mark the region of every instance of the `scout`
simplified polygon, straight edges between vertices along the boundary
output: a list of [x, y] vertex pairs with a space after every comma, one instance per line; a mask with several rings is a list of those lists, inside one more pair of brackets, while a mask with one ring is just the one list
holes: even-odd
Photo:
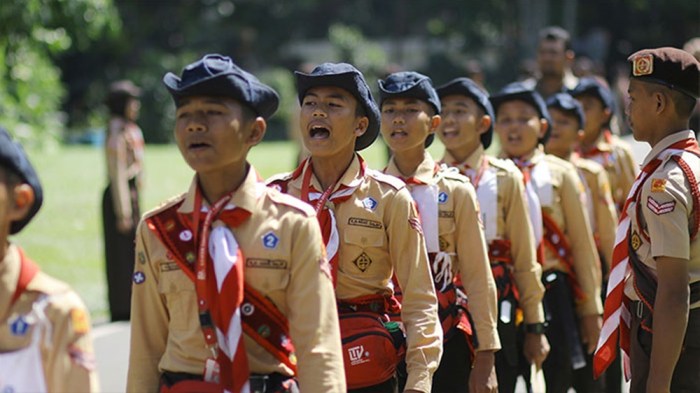
[[694, 132], [688, 129], [689, 118], [700, 94], [700, 63], [690, 54], [674, 47], [641, 50], [630, 56], [631, 71], [626, 112], [636, 140], [648, 143], [652, 148], [643, 163], [642, 170], [633, 185], [620, 218], [605, 306], [604, 323], [595, 356], [594, 371], [599, 375], [614, 359], [619, 336], [625, 373], [631, 380], [630, 392], [697, 392], [700, 385], [700, 211], [700, 151]]
[[[547, 100], [548, 110], [552, 119], [552, 130], [545, 147], [545, 151], [571, 163], [576, 167], [585, 189], [586, 207], [601, 263], [604, 276], [610, 271], [610, 266], [615, 239], [615, 231], [617, 224], [617, 217], [616, 208], [611, 195], [607, 173], [602, 166], [594, 161], [581, 158], [574, 150], [580, 137], [583, 133], [585, 118], [582, 106], [573, 97], [566, 93], [558, 93]], [[621, 390], [621, 379], [612, 373], [607, 375], [605, 379], [594, 380], [592, 369], [592, 357], [588, 355], [585, 367], [575, 371], [574, 376], [574, 387], [577, 392], [602, 391], [612, 392]], [[607, 278], [603, 277], [603, 286], [607, 282]]]
[[536, 241], [545, 248], [540, 260], [543, 269], [542, 280], [546, 289], [543, 302], [549, 325], [546, 334], [552, 348], [543, 365], [547, 391], [554, 392], [566, 392], [571, 385], [573, 370], [585, 366], [585, 356], [581, 347], [581, 342], [586, 344], [588, 352], [592, 352], [597, 341], [600, 328], [602, 308], [600, 297], [601, 274], [598, 256], [582, 198], [583, 186], [573, 165], [541, 151], [540, 145], [546, 142], [549, 135], [549, 116], [544, 102], [538, 93], [517, 83], [511, 83], [490, 99], [496, 114], [495, 131], [499, 136], [504, 155], [511, 158], [523, 172], [529, 204], [540, 207], [529, 209]]
[[[408, 373], [404, 392], [427, 392], [431, 390], [432, 377], [439, 364], [442, 350], [442, 331], [437, 313], [437, 301], [420, 222], [410, 192], [399, 179], [368, 168], [358, 152], [372, 144], [379, 132], [380, 115], [362, 73], [348, 63], [323, 63], [308, 73], [296, 72], [297, 91], [301, 106], [300, 125], [304, 144], [311, 154], [293, 173], [272, 180], [272, 184], [286, 192], [312, 204], [316, 209], [327, 246], [340, 314], [341, 332], [344, 342], [345, 370], [349, 389], [360, 392], [394, 392], [398, 381], [394, 371], [401, 355], [391, 345], [401, 346], [399, 335], [389, 322], [390, 333], [394, 334], [394, 343], [378, 341], [388, 333], [383, 324], [377, 325], [378, 317], [386, 324], [387, 314], [400, 313], [406, 336], [405, 360]], [[404, 294], [400, 307], [394, 296], [392, 281], [394, 274]]]
[[8, 236], [19, 233], [30, 221], [42, 206], [43, 194], [39, 179], [21, 146], [11, 138], [7, 130], [0, 128], [0, 392], [94, 392], [99, 390], [91, 337], [89, 332], [90, 322], [85, 306], [78, 296], [69, 286], [46, 275], [24, 252], [21, 248], [8, 240]]
[[228, 57], [210, 54], [184, 68], [181, 77], [169, 72], [163, 80], [176, 105], [175, 139], [185, 161], [196, 173], [189, 190], [144, 216], [137, 231], [137, 258], [133, 281], [131, 345], [127, 390], [131, 392], [229, 391], [234, 392], [345, 392], [336, 307], [320, 232], [313, 212], [307, 205], [267, 187], [246, 159], [249, 149], [261, 141], [266, 130], [266, 121], [278, 107], [278, 96], [274, 91], [240, 68]]
[[611, 118], [614, 111], [614, 99], [609, 88], [600, 81], [594, 77], [586, 77], [581, 79], [578, 85], [571, 91], [571, 95], [577, 99], [583, 107], [586, 121], [583, 134], [578, 151], [581, 157], [593, 160], [604, 166], [607, 172], [611, 186], [611, 191], [619, 214], [636, 175], [636, 166], [629, 146], [612, 133], [610, 129]]
[[[483, 232], [480, 222], [476, 194], [468, 178], [437, 164], [426, 150], [434, 138], [434, 133], [440, 122], [440, 102], [431, 81], [427, 76], [414, 72], [397, 72], [379, 81], [382, 136], [393, 153], [385, 172], [404, 180], [418, 207], [438, 298], [445, 345], [441, 362], [434, 376], [432, 392], [498, 391], [493, 355], [500, 347], [496, 326], [496, 287], [490, 270]], [[471, 353], [468, 332], [461, 330], [470, 325], [466, 312], [459, 307], [457, 290], [451, 280], [458, 273], [469, 301], [469, 308], [478, 342], [474, 359]]]
[[[436, 89], [441, 101], [442, 119], [436, 133], [446, 148], [442, 162], [457, 169], [469, 178], [476, 189], [492, 273], [496, 281], [498, 300], [498, 331], [502, 347], [495, 355], [495, 361], [499, 392], [514, 392], [519, 369], [519, 359], [523, 354], [525, 359], [540, 366], [550, 350], [544, 334], [544, 314], [541, 303], [544, 291], [541, 281], [541, 268], [536, 259], [534, 238], [529, 222], [522, 175], [512, 162], [485, 155], [485, 149], [491, 145], [493, 133], [493, 110], [486, 92], [468, 78], [457, 78]], [[518, 338], [516, 323], [518, 309], [522, 310], [526, 334], [522, 340]]]

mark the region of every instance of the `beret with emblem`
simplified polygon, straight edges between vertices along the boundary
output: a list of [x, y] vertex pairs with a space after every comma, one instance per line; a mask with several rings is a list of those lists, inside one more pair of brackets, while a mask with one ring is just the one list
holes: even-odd
[[[412, 71], [407, 71], [403, 72], [398, 72], [391, 74], [384, 80], [378, 80], [378, 85], [380, 94], [380, 108], [386, 100], [392, 98], [412, 98], [424, 101], [433, 107], [435, 114], [439, 114], [441, 110], [441, 104], [438, 96], [433, 86], [432, 81], [428, 76]], [[431, 145], [434, 139], [434, 134], [431, 133], [426, 139], [425, 144], [426, 147]]]
[[521, 82], [514, 82], [507, 85], [496, 94], [490, 97], [490, 100], [494, 108], [494, 112], [497, 113], [499, 108], [503, 103], [511, 101], [522, 101], [527, 103], [534, 107], [538, 113], [539, 117], [547, 121], [548, 125], [544, 136], [539, 139], [539, 143], [545, 144], [548, 139], [550, 134], [552, 122], [545, 102], [541, 95], [537, 91], [532, 88], [527, 86]]
[[346, 63], [322, 63], [314, 68], [310, 73], [304, 73], [299, 71], [295, 71], [296, 83], [299, 103], [302, 103], [305, 96], [308, 90], [315, 87], [326, 86], [332, 86], [341, 88], [352, 94], [364, 110], [365, 114], [369, 120], [369, 124], [367, 129], [364, 134], [358, 137], [355, 142], [355, 151], [362, 150], [371, 145], [377, 137], [380, 127], [380, 114], [364, 76], [360, 71], [350, 64]]
[[674, 90], [676, 90], [696, 99], [700, 97], [700, 62], [688, 52], [672, 47], [662, 47], [653, 49], [645, 49], [634, 53], [627, 58], [631, 63], [631, 77], [642, 81], [664, 85]]
[[485, 149], [491, 145], [493, 134], [493, 123], [495, 119], [493, 108], [490, 102], [488, 93], [485, 91], [470, 78], [462, 77], [451, 80], [443, 85], [436, 88], [436, 92], [441, 99], [451, 95], [463, 95], [471, 98], [481, 107], [485, 114], [491, 118], [491, 123], [488, 130], [481, 135], [480, 139], [482, 144]]
[[7, 130], [0, 126], [0, 166], [6, 170], [11, 172], [20, 177], [24, 183], [28, 184], [33, 189], [35, 198], [33, 204], [24, 218], [18, 221], [11, 222], [10, 233], [13, 234], [17, 233], [29, 223], [39, 210], [43, 201], [43, 191], [37, 174], [31, 164], [24, 150], [20, 144], [12, 139]]
[[163, 81], [176, 103], [185, 97], [198, 96], [206, 96], [229, 97], [251, 108], [257, 115], [267, 119], [273, 115], [279, 106], [279, 97], [275, 90], [259, 81], [255, 76], [245, 71], [235, 64], [231, 58], [217, 54], [208, 54], [199, 60], [186, 66], [180, 77], [170, 72], [164, 76]]
[[558, 93], [547, 99], [546, 102], [548, 109], [556, 108], [576, 117], [580, 128], [584, 128], [585, 120], [584, 110], [581, 104], [568, 93]]

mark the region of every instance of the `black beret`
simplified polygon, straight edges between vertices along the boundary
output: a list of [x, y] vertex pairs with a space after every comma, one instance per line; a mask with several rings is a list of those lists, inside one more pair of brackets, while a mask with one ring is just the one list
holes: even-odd
[[572, 96], [577, 97], [584, 95], [593, 95], [601, 101], [604, 107], [613, 111], [615, 110], [615, 101], [612, 93], [609, 87], [604, 84], [604, 82], [595, 77], [582, 77], [576, 87], [569, 92]]
[[373, 99], [372, 95], [363, 75], [360, 71], [350, 64], [344, 63], [322, 63], [313, 69], [311, 73], [303, 73], [295, 70], [296, 83], [299, 102], [302, 103], [305, 96], [308, 90], [314, 87], [325, 86], [333, 86], [341, 88], [347, 91], [353, 95], [364, 110], [365, 114], [369, 120], [369, 124], [365, 133], [357, 138], [355, 142], [355, 150], [359, 151], [364, 149], [372, 144], [378, 135], [380, 127], [380, 114], [377, 106]]
[[691, 97], [696, 99], [700, 97], [700, 62], [689, 53], [680, 49], [669, 47], [663, 47], [661, 48], [640, 50], [628, 57], [628, 61], [631, 62], [631, 77], [642, 81], [664, 85], [670, 88], [681, 92]]
[[538, 92], [532, 88], [528, 87], [521, 82], [514, 82], [507, 85], [503, 88], [495, 95], [491, 96], [490, 100], [494, 108], [494, 112], [497, 112], [500, 105], [506, 102], [517, 100], [523, 101], [533, 106], [538, 112], [540, 119], [546, 120], [548, 124], [545, 134], [542, 138], [539, 139], [539, 143], [545, 144], [548, 139], [550, 134], [552, 122], [544, 100]]
[[217, 54], [208, 54], [201, 59], [184, 67], [181, 77], [169, 72], [164, 76], [163, 81], [176, 103], [182, 98], [192, 96], [209, 96], [230, 97], [251, 108], [257, 115], [267, 119], [273, 115], [279, 106], [279, 97], [275, 90], [259, 81], [255, 76], [245, 71], [235, 64], [231, 58]]
[[556, 108], [576, 117], [580, 128], [584, 128], [585, 122], [585, 117], [582, 105], [568, 93], [557, 93], [549, 98], [546, 102], [548, 108]]
[[465, 77], [461, 77], [452, 80], [443, 85], [436, 88], [437, 93], [441, 99], [451, 95], [463, 95], [471, 98], [481, 107], [485, 114], [491, 118], [491, 124], [488, 130], [480, 136], [482, 146], [486, 149], [491, 145], [493, 134], [493, 125], [495, 118], [493, 108], [490, 102], [488, 93], [484, 90], [471, 79]]
[[[415, 98], [426, 102], [432, 106], [436, 114], [441, 113], [441, 104], [438, 96], [432, 84], [432, 80], [428, 76], [412, 71], [392, 73], [384, 80], [378, 80], [378, 85], [380, 93], [380, 100], [379, 106], [381, 107], [386, 99], [393, 98]], [[426, 147], [430, 146], [434, 139], [434, 134], [430, 134], [426, 139], [425, 144]]]
[[0, 126], [0, 165], [6, 170], [10, 171], [20, 177], [24, 183], [28, 184], [33, 189], [35, 196], [34, 202], [27, 214], [22, 220], [18, 221], [12, 222], [10, 228], [10, 233], [13, 234], [17, 233], [29, 223], [41, 207], [43, 200], [43, 191], [37, 174], [31, 164], [22, 146], [17, 142], [12, 140], [7, 130]]

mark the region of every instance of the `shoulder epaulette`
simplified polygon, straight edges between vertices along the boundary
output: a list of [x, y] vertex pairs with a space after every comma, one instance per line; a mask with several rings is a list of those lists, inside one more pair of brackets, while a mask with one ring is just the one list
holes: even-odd
[[548, 162], [566, 169], [567, 170], [574, 170], [577, 168], [570, 162], [562, 159], [556, 156], [550, 154], [546, 154], [545, 158]]
[[311, 216], [315, 214], [314, 209], [308, 204], [293, 196], [283, 193], [273, 188], [269, 187], [266, 191], [267, 196], [274, 202], [280, 204], [291, 207], [301, 212], [307, 216]]
[[366, 175], [382, 183], [389, 185], [395, 189], [398, 190], [405, 187], [405, 183], [401, 180], [393, 176], [382, 173], [382, 172], [370, 169], [366, 169]]
[[292, 172], [289, 172], [285, 173], [280, 173], [272, 176], [265, 181], [265, 182], [268, 186], [274, 184], [281, 183], [285, 183], [289, 182], [292, 178]]
[[487, 158], [489, 165], [498, 169], [509, 172], [516, 171], [521, 172], [517, 167], [513, 161], [506, 159], [502, 159], [495, 157], [491, 156], [487, 156]]
[[149, 218], [162, 212], [166, 210], [176, 204], [180, 203], [185, 197], [186, 193], [179, 194], [181, 195], [174, 196], [159, 204], [158, 206], [147, 212], [143, 215], [143, 219]]
[[576, 167], [586, 171], [593, 174], [598, 174], [606, 170], [601, 164], [589, 159], [585, 159], [581, 158], [576, 160], [575, 165]]
[[458, 169], [456, 168], [441, 167], [441, 169], [438, 173], [438, 175], [446, 179], [457, 181], [464, 183], [471, 183], [470, 179], [467, 176], [460, 174]]

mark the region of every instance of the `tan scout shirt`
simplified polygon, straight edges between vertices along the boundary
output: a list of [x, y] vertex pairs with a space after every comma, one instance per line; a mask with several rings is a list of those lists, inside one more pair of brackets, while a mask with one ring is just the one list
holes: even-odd
[[105, 144], [108, 178], [111, 189], [115, 212], [117, 219], [132, 217], [132, 207], [128, 184], [129, 180], [136, 178], [140, 187], [143, 169], [144, 151], [144, 142], [141, 129], [133, 121], [127, 121], [120, 117], [113, 117], [109, 122], [107, 140]]
[[[479, 343], [477, 351], [501, 349], [497, 328], [497, 291], [490, 267], [482, 225], [480, 221], [478, 204], [475, 191], [468, 178], [461, 176], [457, 172], [443, 167], [436, 174], [435, 169], [436, 164], [428, 152], [414, 174], [403, 175], [391, 159], [384, 173], [402, 178], [412, 177], [424, 184], [437, 185], [439, 190], [438, 205], [438, 230], [440, 250], [451, 255], [453, 272], [460, 273], [463, 285], [469, 300], [469, 309], [475, 325]], [[416, 185], [408, 184], [406, 188], [410, 189]], [[427, 236], [435, 236], [436, 234], [423, 233]]]
[[[455, 165], [474, 182], [479, 178], [476, 187], [485, 229], [487, 243], [496, 239], [502, 239], [511, 241], [511, 253], [513, 260], [513, 273], [520, 297], [519, 306], [523, 310], [524, 322], [529, 324], [544, 322], [544, 314], [541, 301], [544, 293], [544, 288], [541, 282], [541, 267], [536, 259], [535, 242], [530, 222], [522, 175], [513, 162], [488, 156], [480, 145], [465, 162], [456, 164], [456, 160], [446, 151], [442, 161], [448, 165]], [[481, 167], [495, 175], [490, 180], [488, 176], [477, 176]], [[484, 206], [490, 206], [490, 201], [495, 201], [493, 212], [484, 212]], [[491, 214], [494, 218], [485, 218], [487, 214]]]
[[[41, 359], [48, 392], [94, 392], [99, 391], [92, 340], [89, 333], [90, 323], [88, 312], [81, 299], [68, 285], [40, 272], [31, 280], [23, 293], [13, 305], [9, 304], [15, 291], [20, 273], [20, 257], [18, 247], [11, 244], [5, 257], [0, 264], [0, 354], [27, 348], [32, 342], [34, 329], [42, 328], [40, 345]], [[20, 334], [13, 333], [11, 325], [21, 316], [27, 316], [36, 302], [43, 296], [48, 296], [48, 302], [43, 310], [50, 326], [40, 324], [30, 324], [29, 329]]]
[[[656, 274], [656, 257], [671, 257], [689, 260], [689, 283], [700, 281], [700, 233], [691, 242], [690, 237], [693, 226], [698, 224], [692, 219], [698, 206], [694, 205], [689, 181], [674, 159], [667, 158], [648, 178], [643, 184], [636, 209], [629, 209], [628, 214], [631, 220], [631, 244], [639, 259]], [[648, 163], [669, 146], [688, 137], [693, 137], [693, 131], [683, 131], [667, 136], [656, 144], [646, 157], [642, 166]], [[625, 295], [634, 300], [639, 300], [632, 285], [632, 280], [626, 280]], [[696, 179], [700, 179], [700, 165], [694, 167], [690, 165]], [[690, 305], [695, 308], [700, 307], [700, 301]], [[667, 206], [660, 210], [657, 206]], [[660, 179], [656, 183], [653, 179]], [[656, 202], [655, 207], [651, 200]]]
[[[581, 198], [584, 189], [575, 167], [570, 163], [552, 155], [544, 154], [539, 148], [530, 159], [531, 164], [537, 165], [542, 161], [549, 171], [551, 183], [547, 184], [538, 184], [536, 188], [543, 211], [550, 215], [569, 242], [576, 277], [586, 297], [585, 301], [577, 305], [577, 312], [579, 316], [602, 314], [602, 305], [600, 294], [602, 279], [599, 260], [588, 218], [585, 208], [585, 198]], [[545, 254], [545, 260], [542, 267], [544, 271], [553, 269], [565, 272], [565, 267], [551, 250], [546, 247]]]
[[[287, 317], [298, 363], [298, 378], [302, 392], [345, 392], [345, 383], [337, 311], [331, 280], [322, 270], [327, 264], [320, 231], [313, 211], [309, 206], [258, 183], [256, 171], [251, 167], [244, 182], [233, 195], [230, 203], [253, 213], [241, 226], [231, 228], [246, 261], [245, 282], [273, 302], [283, 315]], [[136, 244], [137, 259], [135, 270], [142, 273], [140, 283], [135, 280], [133, 286], [131, 326], [131, 348], [127, 388], [129, 392], [157, 392], [160, 374], [165, 371], [203, 374], [205, 360], [212, 355], [205, 343], [199, 321], [194, 284], [179, 267], [153, 232], [142, 221], [139, 225]], [[291, 375], [292, 371], [246, 335], [245, 344], [251, 373], [266, 374], [274, 372]], [[190, 215], [193, 211], [197, 182], [196, 176], [188, 192], [145, 215], [149, 217], [178, 202], [184, 200], [177, 212]], [[279, 240], [272, 246], [263, 244], [263, 238], [272, 233]]]
[[581, 152], [582, 157], [592, 160], [602, 165], [607, 171], [612, 193], [613, 199], [618, 209], [621, 209], [624, 204], [630, 189], [636, 178], [637, 170], [637, 165], [634, 160], [630, 147], [622, 140], [608, 132], [603, 132], [599, 137], [593, 149]]
[[[361, 182], [350, 199], [333, 207], [340, 239], [338, 254], [338, 271], [336, 293], [337, 299], [350, 299], [365, 295], [378, 294], [393, 294], [391, 280], [394, 272], [403, 291], [401, 317], [407, 332], [407, 348], [406, 359], [408, 375], [406, 389], [430, 392], [433, 372], [437, 369], [442, 353], [442, 331], [437, 313], [437, 300], [428, 262], [424, 239], [418, 227], [419, 223], [411, 195], [400, 180], [373, 170], [367, 169]], [[362, 168], [357, 154], [337, 184], [349, 185], [359, 178]], [[287, 192], [300, 198], [304, 174], [289, 181]], [[318, 190], [323, 189], [315, 176], [311, 176], [312, 185]], [[303, 170], [312, 170], [308, 164]]]
[[603, 167], [594, 161], [573, 156], [570, 160], [577, 168], [582, 177], [583, 184], [587, 191], [587, 195], [589, 206], [588, 213], [596, 244], [600, 253], [604, 260], [607, 272], [610, 272], [612, 260], [612, 254], [615, 243], [616, 229], [618, 219], [615, 204], [612, 198], [610, 186], [607, 173]]

